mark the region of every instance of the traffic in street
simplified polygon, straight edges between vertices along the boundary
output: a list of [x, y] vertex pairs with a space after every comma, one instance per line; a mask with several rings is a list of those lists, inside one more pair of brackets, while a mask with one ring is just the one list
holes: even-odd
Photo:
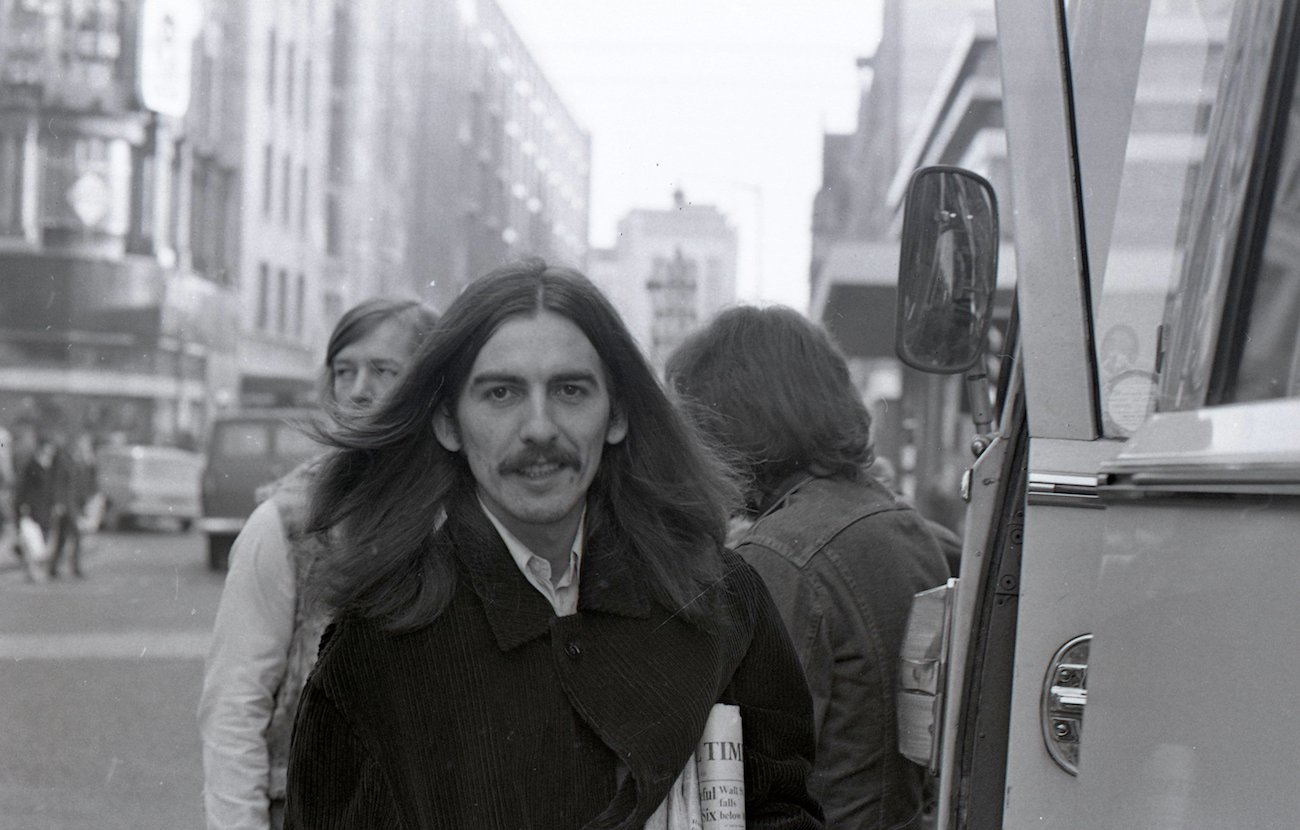
[[206, 568], [202, 534], [161, 527], [118, 533], [102, 532], [85, 538], [84, 579], [64, 577], [41, 584], [29, 582], [12, 553], [0, 553], [0, 759], [0, 830], [133, 830], [202, 827], [203, 819], [201, 751], [195, 720], [204, 656], [224, 577]]

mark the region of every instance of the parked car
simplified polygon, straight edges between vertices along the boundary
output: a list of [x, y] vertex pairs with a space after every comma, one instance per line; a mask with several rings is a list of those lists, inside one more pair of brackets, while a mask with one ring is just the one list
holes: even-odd
[[207, 537], [208, 567], [214, 570], [224, 570], [227, 566], [231, 545], [256, 505], [258, 488], [276, 480], [302, 462], [322, 452], [323, 448], [304, 431], [303, 426], [319, 415], [315, 409], [266, 409], [244, 411], [220, 415], [214, 420], [207, 444], [205, 465], [202, 477], [202, 514], [197, 526]]
[[114, 530], [132, 526], [139, 520], [174, 519], [182, 530], [188, 531], [200, 513], [200, 481], [203, 459], [200, 454], [172, 447], [145, 445], [110, 446], [101, 447], [96, 455], [98, 489], [103, 498], [102, 527]]

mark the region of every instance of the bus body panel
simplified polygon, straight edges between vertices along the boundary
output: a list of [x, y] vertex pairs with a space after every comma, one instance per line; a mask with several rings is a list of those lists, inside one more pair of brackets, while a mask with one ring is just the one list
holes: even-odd
[[[1270, 215], [1272, 192], [1246, 183], [1266, 152], [1264, 90], [1278, 79], [1273, 40], [1287, 48], [1287, 8], [1274, 0], [1190, 4], [1190, 25], [1158, 17], [1178, 3], [1045, 3], [1040, 0], [996, 0], [1015, 222], [1020, 336], [1017, 361], [1028, 413], [1027, 495], [1021, 504], [999, 504], [976, 486], [968, 511], [944, 724], [938, 828], [1292, 827], [1300, 813], [1295, 695], [1300, 667], [1290, 656], [1300, 623], [1300, 560], [1295, 553], [1300, 523], [1300, 356], [1282, 400], [1205, 407], [1214, 341], [1251, 326], [1249, 302], [1235, 304], [1225, 281], [1264, 279], [1232, 268], [1247, 246], [1253, 215]], [[1023, 522], [1003, 801], [1000, 815], [964, 812], [973, 775], [960, 739], [980, 665], [971, 644], [995, 596], [980, 578], [984, 543], [1014, 514]], [[1057, 651], [1080, 635], [1090, 635], [1076, 777], [1050, 754], [1044, 712]], [[1164, 112], [1173, 122], [1193, 112], [1198, 132], [1149, 161], [1153, 89], [1186, 109]], [[1131, 324], [1144, 342], [1137, 366], [1108, 367], [1099, 344], [1112, 327]], [[1161, 77], [1164, 65], [1143, 50], [1195, 49], [1204, 63], [1197, 77]], [[1142, 191], [1176, 179], [1173, 215]], [[1113, 381], [1138, 376], [1139, 397], [1108, 407], [1119, 395]], [[1173, 389], [1169, 367], [1198, 366], [1196, 384]], [[1300, 250], [1300, 207], [1294, 208], [1295, 238], [1269, 239], [1281, 251]], [[1273, 292], [1293, 308], [1300, 320], [1300, 292]], [[1005, 432], [997, 445], [998, 461], [1015, 452]], [[1150, 225], [1131, 221], [1147, 205]]]

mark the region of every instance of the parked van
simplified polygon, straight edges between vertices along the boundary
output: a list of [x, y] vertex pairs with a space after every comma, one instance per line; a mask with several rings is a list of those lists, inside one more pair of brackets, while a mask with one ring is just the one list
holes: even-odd
[[182, 530], [188, 531], [200, 512], [200, 479], [204, 459], [197, 453], [170, 447], [144, 445], [102, 446], [96, 455], [98, 489], [104, 499], [102, 526], [108, 529], [121, 529], [132, 526], [139, 520], [174, 520]]
[[197, 525], [206, 534], [208, 565], [213, 571], [226, 569], [231, 545], [256, 505], [258, 488], [275, 481], [302, 462], [322, 452], [323, 448], [304, 432], [303, 426], [318, 415], [314, 409], [264, 409], [219, 415], [214, 420], [207, 444], [205, 464], [202, 479], [202, 517]]

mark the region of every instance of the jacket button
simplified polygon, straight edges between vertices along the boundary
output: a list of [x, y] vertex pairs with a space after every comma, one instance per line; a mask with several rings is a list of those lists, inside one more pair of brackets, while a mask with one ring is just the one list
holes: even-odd
[[566, 644], [565, 649], [566, 654], [572, 659], [576, 659], [580, 657], [582, 653], [582, 650], [578, 642], [571, 641]]

